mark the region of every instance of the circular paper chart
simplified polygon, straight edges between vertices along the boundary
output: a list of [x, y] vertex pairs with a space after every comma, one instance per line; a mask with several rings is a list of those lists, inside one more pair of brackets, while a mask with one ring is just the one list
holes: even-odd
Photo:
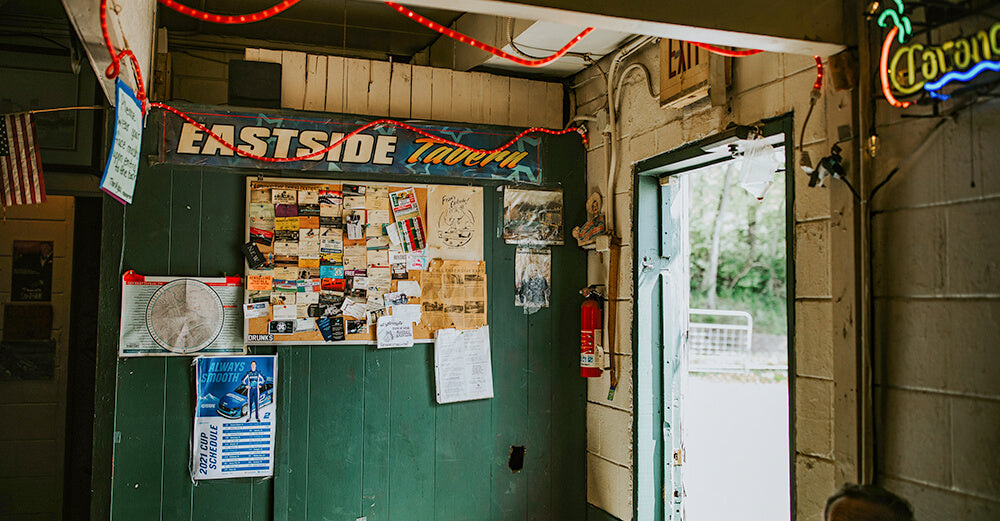
[[181, 279], [167, 283], [156, 291], [149, 300], [146, 311], [146, 323], [149, 333], [156, 343], [173, 353], [186, 354], [198, 352], [214, 342], [222, 330], [224, 321], [224, 312], [222, 300], [214, 290], [203, 282], [191, 279]]

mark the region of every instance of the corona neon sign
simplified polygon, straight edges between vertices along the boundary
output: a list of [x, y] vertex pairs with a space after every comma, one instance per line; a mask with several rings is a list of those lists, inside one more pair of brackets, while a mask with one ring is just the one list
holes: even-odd
[[903, 46], [890, 53], [894, 38], [902, 35], [898, 25], [893, 26], [883, 43], [880, 64], [880, 75], [883, 93], [891, 105], [902, 108], [908, 107], [912, 103], [896, 100], [895, 94], [906, 96], [922, 90], [939, 99], [948, 99], [940, 90], [946, 85], [954, 81], [967, 82], [985, 71], [1000, 72], [1000, 21], [988, 29], [979, 31], [971, 36], [953, 39], [938, 45], [909, 44]]

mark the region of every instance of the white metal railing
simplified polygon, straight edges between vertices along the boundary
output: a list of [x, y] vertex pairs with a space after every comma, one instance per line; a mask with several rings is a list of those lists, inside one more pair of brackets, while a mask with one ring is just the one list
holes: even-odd
[[[749, 313], [742, 311], [702, 309], [691, 308], [689, 312], [689, 327], [687, 343], [688, 367], [689, 371], [714, 372], [746, 372], [749, 368], [753, 327], [753, 318]], [[695, 321], [694, 316], [714, 316], [740, 323], [715, 323]]]

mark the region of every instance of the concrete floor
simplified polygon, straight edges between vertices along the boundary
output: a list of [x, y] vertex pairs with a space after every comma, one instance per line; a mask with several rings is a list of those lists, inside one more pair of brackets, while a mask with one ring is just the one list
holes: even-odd
[[789, 519], [788, 389], [786, 373], [779, 372], [777, 378], [716, 374], [690, 375], [684, 401], [684, 421], [683, 428], [686, 454], [684, 480], [686, 491], [686, 521], [777, 521]]

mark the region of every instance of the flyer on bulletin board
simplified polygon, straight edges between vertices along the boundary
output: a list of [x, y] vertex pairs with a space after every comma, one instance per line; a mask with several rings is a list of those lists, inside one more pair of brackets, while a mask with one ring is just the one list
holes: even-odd
[[266, 356], [241, 356], [199, 357], [195, 359], [196, 375], [197, 408], [194, 420], [194, 438], [191, 471], [194, 480], [246, 477], [268, 477], [273, 475], [276, 409], [276, 374], [277, 356]]

